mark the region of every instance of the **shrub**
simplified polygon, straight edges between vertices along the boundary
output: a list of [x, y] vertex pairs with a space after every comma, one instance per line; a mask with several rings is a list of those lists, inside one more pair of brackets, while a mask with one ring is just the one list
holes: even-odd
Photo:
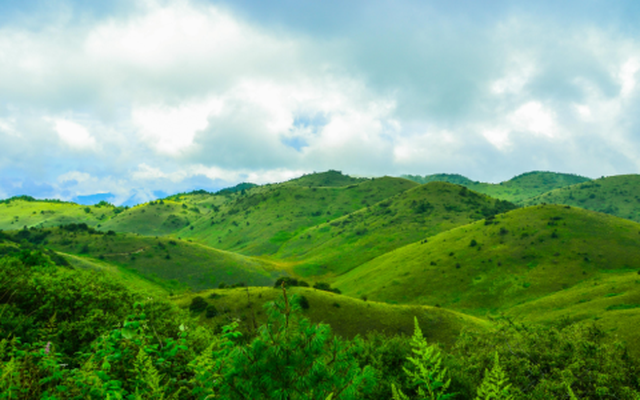
[[213, 318], [219, 314], [217, 308], [213, 305], [207, 305], [205, 310], [206, 312], [205, 316], [207, 317], [205, 318]]
[[208, 305], [208, 304], [204, 298], [200, 296], [197, 296], [193, 298], [189, 308], [190, 311], [196, 313], [200, 313], [206, 309]]
[[301, 309], [306, 310], [310, 308], [309, 302], [307, 298], [305, 296], [301, 295], [298, 298], [298, 303], [301, 308]]

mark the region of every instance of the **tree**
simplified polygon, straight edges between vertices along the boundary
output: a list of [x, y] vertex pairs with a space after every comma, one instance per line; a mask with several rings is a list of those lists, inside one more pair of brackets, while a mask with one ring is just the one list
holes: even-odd
[[331, 334], [330, 326], [323, 324], [314, 325], [300, 316], [300, 307], [295, 295], [290, 300], [283, 285], [283, 297], [274, 302], [270, 302], [265, 305], [268, 315], [268, 322], [260, 327], [257, 337], [247, 345], [235, 347], [220, 358], [219, 370], [222, 377], [216, 392], [226, 399], [243, 399], [324, 400], [329, 396], [336, 400], [348, 400], [360, 398], [361, 394], [369, 392], [375, 385], [374, 370], [368, 366], [361, 370], [354, 355], [362, 346], [362, 341], [358, 338], [348, 344]]

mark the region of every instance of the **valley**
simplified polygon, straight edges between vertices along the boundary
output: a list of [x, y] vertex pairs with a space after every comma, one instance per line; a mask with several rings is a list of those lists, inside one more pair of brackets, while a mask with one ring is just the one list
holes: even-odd
[[640, 360], [640, 211], [640, 177], [632, 174], [592, 180], [574, 175], [534, 171], [499, 184], [478, 183], [458, 175], [441, 174], [425, 176], [353, 178], [334, 170], [308, 175], [282, 183], [259, 186], [247, 183], [215, 193], [200, 191], [177, 194], [132, 207], [116, 207], [105, 202], [90, 206], [20, 197], [0, 201], [0, 255], [28, 260], [28, 255], [43, 250], [49, 259], [85, 273], [104, 274], [120, 285], [170, 303], [190, 313], [200, 327], [217, 332], [234, 320], [240, 333], [252, 338], [269, 319], [263, 305], [280, 297], [283, 290], [273, 283], [286, 277], [303, 283], [287, 286], [289, 294], [303, 300], [302, 315], [314, 323], [327, 323], [335, 334], [348, 340], [373, 334], [411, 336], [415, 317], [427, 340], [452, 351], [464, 332], [489, 333], [499, 329], [500, 321], [545, 326], [597, 326], [613, 338], [625, 344], [630, 356]]

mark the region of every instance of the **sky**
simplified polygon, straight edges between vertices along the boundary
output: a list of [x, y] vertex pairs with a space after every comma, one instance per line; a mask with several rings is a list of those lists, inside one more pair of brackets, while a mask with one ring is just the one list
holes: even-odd
[[242, 182], [264, 183], [284, 181], [304, 174], [332, 169], [356, 176], [457, 173], [478, 181], [499, 182], [528, 171], [539, 170], [579, 174], [590, 178], [639, 172], [640, 164], [640, 1], [607, 1], [593, 0], [452, 0], [356, 0], [344, 1], [270, 0], [116, 0], [108, 2], [69, 0], [0, 0], [0, 199], [20, 194], [66, 200], [106, 199], [116, 204], [140, 203], [173, 193], [201, 189], [213, 191]]

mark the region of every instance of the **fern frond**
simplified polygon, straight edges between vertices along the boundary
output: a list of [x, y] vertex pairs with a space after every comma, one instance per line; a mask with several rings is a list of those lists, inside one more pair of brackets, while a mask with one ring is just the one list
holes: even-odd
[[395, 384], [392, 383], [392, 400], [409, 400], [409, 399], [400, 389], [396, 388]]
[[477, 396], [475, 400], [513, 400], [514, 396], [509, 391], [511, 386], [508, 382], [508, 378], [500, 365], [497, 351], [494, 356], [494, 364], [491, 371], [485, 370], [485, 375], [482, 383], [477, 390]]

